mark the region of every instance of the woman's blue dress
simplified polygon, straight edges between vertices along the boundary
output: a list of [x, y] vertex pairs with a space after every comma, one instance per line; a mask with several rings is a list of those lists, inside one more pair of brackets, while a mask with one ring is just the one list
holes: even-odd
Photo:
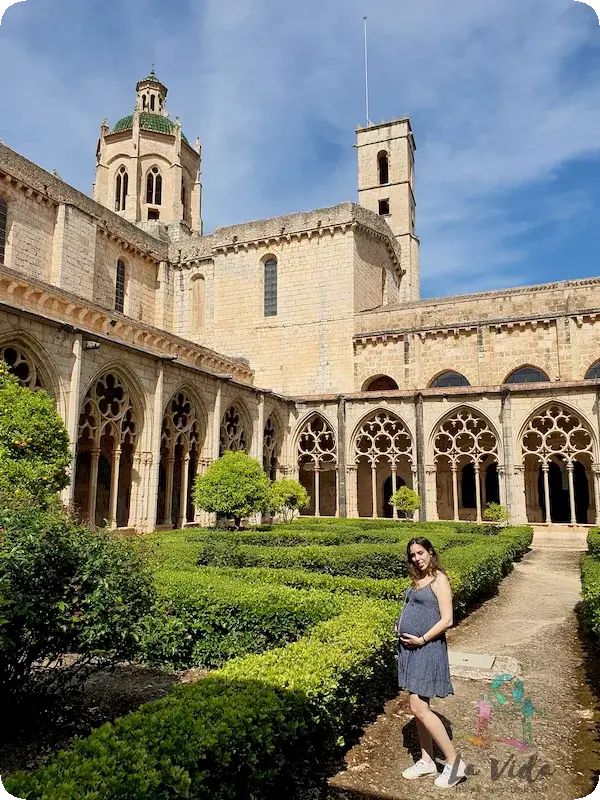
[[[406, 648], [399, 640], [398, 647], [398, 676], [399, 686], [423, 697], [444, 697], [454, 694], [450, 676], [446, 636], [445, 631], [426, 643], [413, 649]], [[398, 621], [398, 632], [410, 634], [420, 637], [427, 633], [441, 618], [438, 601], [431, 585], [427, 585], [417, 589], [410, 587], [405, 591], [405, 605]]]

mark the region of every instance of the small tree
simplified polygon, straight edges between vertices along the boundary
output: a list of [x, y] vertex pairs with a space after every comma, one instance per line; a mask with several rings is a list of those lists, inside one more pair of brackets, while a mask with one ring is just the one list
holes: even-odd
[[403, 486], [395, 492], [390, 499], [390, 504], [396, 508], [399, 512], [403, 513], [406, 518], [416, 510], [420, 508], [421, 501], [418, 494], [413, 490], [406, 486]]
[[291, 479], [281, 479], [273, 482], [270, 490], [269, 503], [270, 510], [274, 513], [281, 513], [283, 518], [284, 522], [291, 522], [294, 518], [295, 514], [310, 504], [310, 500], [307, 491], [298, 481]]
[[240, 528], [242, 518], [267, 509], [269, 504], [270, 481], [257, 461], [240, 451], [236, 452], [227, 451], [221, 458], [214, 462], [204, 474], [196, 478], [193, 491], [194, 503], [198, 508], [220, 515], [233, 518], [236, 528]]
[[69, 439], [67, 431], [48, 394], [42, 390], [32, 391], [22, 386], [16, 377], [11, 374], [4, 362], [0, 360], [0, 502], [3, 506], [8, 502], [10, 506], [23, 499], [31, 499], [38, 503], [44, 503], [59, 490], [65, 487], [69, 481], [66, 470], [70, 462]]
[[485, 519], [496, 524], [499, 528], [504, 528], [508, 522], [510, 517], [509, 513], [506, 507], [498, 503], [493, 502], [491, 503], [487, 503], [486, 508], [483, 515]]

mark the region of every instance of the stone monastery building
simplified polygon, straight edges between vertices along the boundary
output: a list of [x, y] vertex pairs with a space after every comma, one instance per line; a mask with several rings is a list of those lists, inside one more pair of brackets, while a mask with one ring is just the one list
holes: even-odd
[[415, 232], [414, 164], [415, 142], [408, 118], [357, 129], [358, 202], [221, 228], [204, 236], [201, 219], [200, 142], [191, 145], [165, 108], [167, 89], [153, 73], [138, 83], [135, 109], [112, 128], [103, 122], [97, 149], [96, 178], [91, 199], [0, 143], [0, 354], [26, 386], [48, 391], [65, 421], [73, 444], [72, 482], [63, 495], [92, 523], [142, 530], [209, 522], [209, 516], [192, 507], [192, 480], [227, 449], [243, 449], [261, 462], [269, 476], [297, 476], [311, 495], [310, 515], [392, 516], [389, 497], [403, 483], [417, 490], [422, 499], [420, 519], [481, 520], [487, 502], [500, 501], [508, 506], [513, 522], [600, 524], [600, 278], [419, 300], [419, 241]]

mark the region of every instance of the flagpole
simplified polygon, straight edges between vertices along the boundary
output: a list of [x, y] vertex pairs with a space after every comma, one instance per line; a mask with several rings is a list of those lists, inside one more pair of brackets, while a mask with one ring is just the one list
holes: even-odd
[[369, 117], [369, 103], [368, 80], [368, 66], [367, 43], [367, 17], [365, 16], [363, 17], [364, 27], [364, 53], [365, 75], [365, 95], [366, 113], [366, 117], [367, 125], [371, 124]]

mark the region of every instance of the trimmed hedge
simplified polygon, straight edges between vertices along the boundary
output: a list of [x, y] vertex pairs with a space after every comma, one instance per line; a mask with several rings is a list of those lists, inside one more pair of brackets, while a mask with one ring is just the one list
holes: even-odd
[[581, 567], [582, 597], [583, 596], [581, 619], [585, 630], [600, 639], [600, 560], [589, 555], [582, 560]]
[[148, 666], [160, 666], [178, 669], [194, 666], [212, 668], [220, 666], [231, 658], [283, 646], [295, 641], [314, 625], [339, 613], [344, 602], [329, 592], [310, 590], [298, 591], [287, 587], [253, 583], [220, 574], [216, 571], [211, 574], [197, 569], [195, 572], [159, 572], [156, 577], [156, 585], [165, 607], [158, 609], [154, 617], [148, 617], [142, 641], [142, 659]]
[[95, 730], [87, 739], [76, 739], [71, 751], [61, 753], [50, 764], [30, 774], [18, 773], [3, 781], [7, 791], [19, 797], [35, 800], [164, 800], [184, 796], [194, 800], [277, 798], [313, 783], [342, 751], [345, 737], [352, 733], [353, 724], [363, 718], [367, 709], [378, 707], [395, 690], [395, 637], [392, 630], [398, 607], [394, 604], [358, 599], [339, 617], [316, 626], [306, 637], [286, 648], [231, 661], [225, 668], [190, 686], [179, 686], [169, 697], [145, 705], [137, 711]]
[[594, 528], [589, 531], [587, 536], [587, 540], [588, 550], [589, 555], [597, 559], [600, 559], [600, 528]]

